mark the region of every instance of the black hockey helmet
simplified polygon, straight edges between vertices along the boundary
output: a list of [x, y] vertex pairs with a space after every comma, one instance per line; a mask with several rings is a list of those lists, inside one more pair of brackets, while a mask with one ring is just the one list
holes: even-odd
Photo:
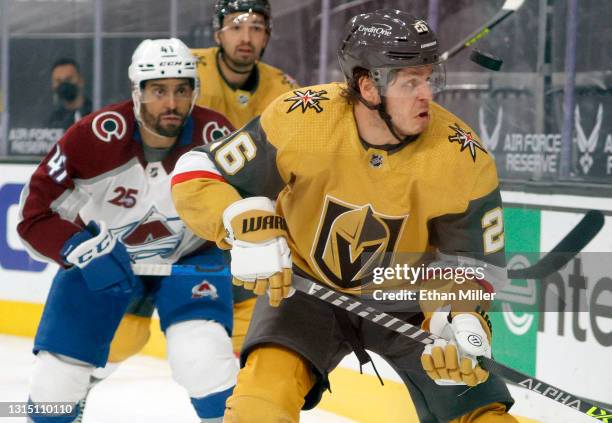
[[271, 30], [271, 24], [270, 20], [271, 16], [271, 8], [268, 0], [217, 0], [215, 7], [215, 16], [213, 20], [213, 26], [216, 31], [223, 27], [223, 23], [224, 17], [232, 13], [241, 12], [245, 12], [258, 13], [264, 16], [265, 21], [268, 32]]
[[393, 9], [380, 9], [373, 12], [355, 16], [348, 23], [346, 27], [346, 34], [338, 49], [338, 56], [341, 69], [347, 81], [351, 86], [354, 68], [363, 68], [369, 71], [374, 82], [381, 88], [386, 87], [390, 80], [392, 70], [412, 66], [418, 66], [439, 63], [439, 47], [436, 35], [426, 22], [405, 12]]

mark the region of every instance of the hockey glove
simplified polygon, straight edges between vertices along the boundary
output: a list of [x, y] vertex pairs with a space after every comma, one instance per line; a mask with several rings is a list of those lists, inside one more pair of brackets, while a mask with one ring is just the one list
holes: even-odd
[[66, 263], [74, 265], [79, 268], [88, 287], [92, 291], [112, 290], [124, 293], [132, 292], [135, 282], [135, 277], [131, 269], [131, 260], [124, 245], [111, 235], [104, 221], [99, 225], [92, 221], [82, 231], [75, 234], [64, 244], [61, 255]]
[[452, 318], [451, 313], [442, 311], [435, 311], [429, 322], [429, 331], [433, 334], [440, 336], [434, 343], [426, 346], [421, 357], [422, 366], [429, 376], [439, 385], [463, 385], [474, 386], [487, 380], [489, 373], [479, 366], [476, 357], [481, 356], [491, 357], [490, 332], [486, 322], [476, 313], [455, 314]]
[[233, 283], [253, 292], [258, 296], [268, 292], [270, 305], [274, 307], [278, 306], [281, 300], [291, 294], [292, 265], [290, 252], [286, 239], [287, 235], [285, 220], [276, 214], [272, 201], [265, 197], [250, 197], [233, 203], [223, 212], [223, 223], [228, 235], [227, 242], [232, 245], [231, 252], [231, 272], [233, 276]]

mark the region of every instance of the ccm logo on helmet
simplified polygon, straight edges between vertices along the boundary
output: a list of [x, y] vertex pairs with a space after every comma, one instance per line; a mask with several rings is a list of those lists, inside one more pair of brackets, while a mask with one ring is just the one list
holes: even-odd
[[180, 66], [184, 63], [181, 61], [169, 61], [163, 62], [163, 61], [159, 63], [160, 68], [161, 67], [166, 66]]
[[391, 36], [391, 26], [384, 24], [373, 24], [372, 26], [368, 26], [362, 25], [359, 26], [357, 31], [362, 32], [367, 35], [373, 35], [380, 36], [382, 35], [387, 36]]
[[92, 120], [92, 130], [97, 138], [105, 142], [111, 142], [114, 136], [118, 141], [122, 139], [126, 133], [127, 127], [125, 119], [118, 112], [108, 111], [99, 114]]

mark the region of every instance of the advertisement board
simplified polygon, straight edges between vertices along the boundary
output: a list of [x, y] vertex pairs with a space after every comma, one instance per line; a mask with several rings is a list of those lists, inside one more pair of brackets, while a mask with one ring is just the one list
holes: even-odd
[[[494, 328], [494, 357], [503, 363], [555, 385], [594, 400], [612, 403], [612, 372], [608, 364], [612, 342], [612, 239], [612, 223], [608, 217], [602, 231], [586, 246], [583, 252], [562, 269], [543, 280], [513, 280], [498, 296], [491, 315]], [[15, 231], [19, 215], [19, 197], [35, 166], [18, 164], [3, 164], [0, 176], [0, 332], [26, 319], [31, 327], [20, 329], [33, 336], [36, 326], [36, 319], [27, 319], [24, 312], [40, 312], [41, 307], [34, 309], [30, 306], [43, 304], [57, 266], [31, 259]], [[505, 191], [502, 195], [505, 202], [513, 204], [505, 209], [506, 240], [510, 268], [526, 267], [538, 260], [540, 251], [549, 251], [575, 226], [582, 216], [581, 212], [546, 210], [547, 205], [561, 204], [612, 210], [612, 199], [583, 197], [580, 202], [573, 197], [534, 195]], [[521, 201], [525, 207], [516, 206]]]

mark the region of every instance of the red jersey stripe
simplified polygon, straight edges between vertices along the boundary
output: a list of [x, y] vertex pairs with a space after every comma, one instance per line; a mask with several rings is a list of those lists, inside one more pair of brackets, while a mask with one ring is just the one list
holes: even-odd
[[206, 171], [190, 171], [182, 173], [173, 176], [171, 182], [171, 186], [187, 181], [194, 179], [201, 178], [212, 179], [217, 180], [221, 182], [226, 182], [224, 178], [220, 175], [212, 172]]

